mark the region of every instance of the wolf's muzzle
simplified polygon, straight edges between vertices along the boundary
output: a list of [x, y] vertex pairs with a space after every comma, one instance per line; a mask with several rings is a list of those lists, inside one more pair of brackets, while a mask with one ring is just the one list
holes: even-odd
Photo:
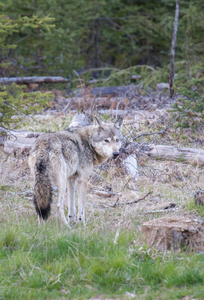
[[120, 152], [113, 152], [113, 158], [116, 159], [118, 157], [119, 153]]

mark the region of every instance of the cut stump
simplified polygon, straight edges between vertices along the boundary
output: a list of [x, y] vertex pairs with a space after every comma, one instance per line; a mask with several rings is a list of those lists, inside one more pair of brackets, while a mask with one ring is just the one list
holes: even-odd
[[204, 190], [200, 190], [198, 191], [197, 191], [194, 197], [195, 201], [196, 206], [197, 205], [201, 205], [204, 206]]
[[147, 244], [148, 248], [153, 246], [160, 250], [164, 251], [171, 250], [189, 250], [193, 251], [200, 252], [204, 251], [204, 222], [190, 217], [173, 217], [169, 218], [166, 217], [162, 218], [156, 219], [143, 223], [142, 228], [143, 236]]

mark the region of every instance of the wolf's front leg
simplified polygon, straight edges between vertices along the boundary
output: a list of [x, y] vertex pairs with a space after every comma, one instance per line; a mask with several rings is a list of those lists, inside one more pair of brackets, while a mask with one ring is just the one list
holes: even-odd
[[86, 224], [85, 223], [85, 208], [86, 202], [87, 184], [87, 179], [85, 178], [83, 178], [78, 180], [78, 219], [81, 223], [82, 221], [85, 227]]
[[69, 178], [68, 179], [67, 185], [68, 201], [68, 211], [69, 223], [72, 224], [76, 224], [76, 214], [75, 197], [75, 183], [76, 179], [75, 177], [71, 177]]

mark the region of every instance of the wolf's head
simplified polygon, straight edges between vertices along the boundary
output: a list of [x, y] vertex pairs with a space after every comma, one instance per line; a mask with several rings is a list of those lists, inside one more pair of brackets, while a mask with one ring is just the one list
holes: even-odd
[[96, 118], [95, 118], [93, 130], [93, 134], [91, 140], [91, 144], [95, 152], [104, 159], [112, 158], [116, 159], [119, 154], [119, 151], [121, 147], [122, 143], [122, 134], [120, 130], [122, 123], [122, 119], [120, 116], [116, 121], [115, 123], [105, 123], [101, 122]]

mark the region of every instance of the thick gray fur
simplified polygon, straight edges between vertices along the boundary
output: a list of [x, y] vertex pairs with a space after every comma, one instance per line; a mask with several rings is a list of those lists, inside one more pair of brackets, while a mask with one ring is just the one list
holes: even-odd
[[[52, 190], [54, 185], [58, 185], [58, 209], [61, 222], [65, 224], [76, 223], [75, 190], [75, 183], [78, 182], [78, 212], [77, 219], [85, 224], [85, 209], [87, 185], [88, 178], [92, 171], [94, 166], [101, 164], [109, 158], [117, 158], [122, 142], [122, 135], [120, 129], [123, 120], [120, 118], [113, 124], [103, 123], [96, 119], [94, 125], [86, 126], [81, 128], [71, 129], [65, 132], [42, 134], [37, 140], [30, 153], [29, 160], [29, 164], [34, 180], [34, 203], [38, 217], [45, 220], [49, 217], [52, 198]], [[68, 196], [68, 210], [69, 222], [67, 220], [64, 211], [64, 204], [66, 188]]]

